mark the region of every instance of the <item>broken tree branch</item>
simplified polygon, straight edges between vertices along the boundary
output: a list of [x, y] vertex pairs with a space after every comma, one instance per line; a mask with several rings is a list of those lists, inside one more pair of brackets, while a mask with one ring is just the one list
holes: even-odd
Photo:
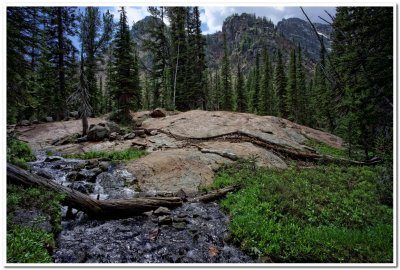
[[33, 174], [14, 165], [7, 163], [7, 181], [12, 183], [21, 184], [25, 186], [38, 186], [56, 192], [64, 194], [66, 198], [61, 202], [66, 205], [82, 211], [88, 214], [91, 218], [102, 219], [112, 219], [133, 216], [147, 211], [154, 210], [162, 206], [172, 208], [182, 205], [182, 201], [180, 197], [150, 198], [136, 198], [124, 200], [95, 200], [88, 196], [64, 186], [61, 185], [52, 180], [47, 179]]

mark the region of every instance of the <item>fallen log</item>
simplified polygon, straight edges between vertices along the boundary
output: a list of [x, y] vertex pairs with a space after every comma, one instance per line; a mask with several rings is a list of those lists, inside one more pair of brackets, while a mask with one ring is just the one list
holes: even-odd
[[189, 202], [202, 202], [206, 203], [217, 200], [225, 196], [226, 196], [226, 194], [230, 192], [236, 191], [242, 186], [238, 185], [233, 185], [220, 189], [219, 189], [203, 195], [201, 195], [192, 199], [189, 199]]
[[33, 174], [14, 165], [7, 163], [7, 181], [10, 183], [21, 184], [25, 186], [37, 186], [45, 188], [54, 192], [63, 193], [65, 197], [62, 203], [84, 212], [88, 214], [90, 218], [104, 219], [122, 218], [140, 214], [147, 211], [154, 210], [161, 206], [170, 208], [174, 208], [182, 205], [182, 200], [178, 197], [166, 197], [160, 198], [156, 197], [152, 198], [135, 198], [124, 200], [95, 200], [84, 194], [70, 188], [61, 185], [52, 180], [47, 179]]

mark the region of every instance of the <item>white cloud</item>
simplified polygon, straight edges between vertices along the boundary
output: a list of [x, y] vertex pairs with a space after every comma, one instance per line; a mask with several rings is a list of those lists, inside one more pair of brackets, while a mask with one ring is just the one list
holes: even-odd
[[202, 23], [206, 23], [208, 27], [208, 29], [203, 32], [205, 34], [214, 33], [221, 30], [224, 19], [233, 13], [234, 13], [234, 8], [230, 7], [204, 7], [201, 9], [200, 18], [202, 22]]
[[[132, 25], [134, 21], [135, 23], [149, 15], [150, 15], [148, 11], [147, 10], [147, 6], [142, 6], [138, 7], [125, 7], [127, 16], [128, 23], [131, 28]], [[114, 20], [118, 21], [119, 19], [120, 13], [117, 11], [120, 10], [120, 7], [114, 7], [110, 9], [110, 14], [111, 12], [114, 16]]]

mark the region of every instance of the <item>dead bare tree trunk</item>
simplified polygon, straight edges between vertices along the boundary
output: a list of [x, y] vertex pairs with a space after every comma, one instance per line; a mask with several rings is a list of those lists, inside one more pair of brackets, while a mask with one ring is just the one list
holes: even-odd
[[53, 181], [33, 174], [14, 165], [7, 163], [7, 181], [11, 183], [20, 184], [27, 186], [39, 186], [54, 192], [63, 193], [65, 197], [62, 203], [66, 205], [82, 211], [88, 214], [91, 218], [102, 219], [108, 219], [128, 217], [142, 213], [147, 211], [154, 210], [161, 206], [165, 207], [172, 208], [182, 205], [182, 201], [180, 197], [146, 198], [136, 198], [124, 200], [107, 200], [103, 201], [99, 200], [95, 200], [90, 197], [72, 189], [61, 185]]

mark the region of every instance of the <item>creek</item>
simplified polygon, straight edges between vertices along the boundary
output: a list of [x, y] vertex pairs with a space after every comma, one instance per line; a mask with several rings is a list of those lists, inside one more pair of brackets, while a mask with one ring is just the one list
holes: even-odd
[[[186, 203], [175, 209], [163, 209], [128, 218], [115, 220], [97, 220], [89, 219], [85, 213], [73, 211], [73, 217], [67, 218], [67, 208], [63, 206], [62, 230], [57, 239], [56, 247], [53, 253], [53, 258], [56, 263], [249, 263], [253, 262], [252, 258], [246, 255], [237, 247], [231, 243], [231, 237], [228, 230], [229, 218], [219, 207], [217, 203]], [[44, 153], [38, 153], [36, 161], [31, 163], [33, 172], [84, 193], [99, 200], [116, 199], [127, 199], [139, 196], [136, 178], [125, 169], [123, 164], [115, 164], [107, 160], [93, 161], [63, 158], [58, 156], [48, 156]]]

